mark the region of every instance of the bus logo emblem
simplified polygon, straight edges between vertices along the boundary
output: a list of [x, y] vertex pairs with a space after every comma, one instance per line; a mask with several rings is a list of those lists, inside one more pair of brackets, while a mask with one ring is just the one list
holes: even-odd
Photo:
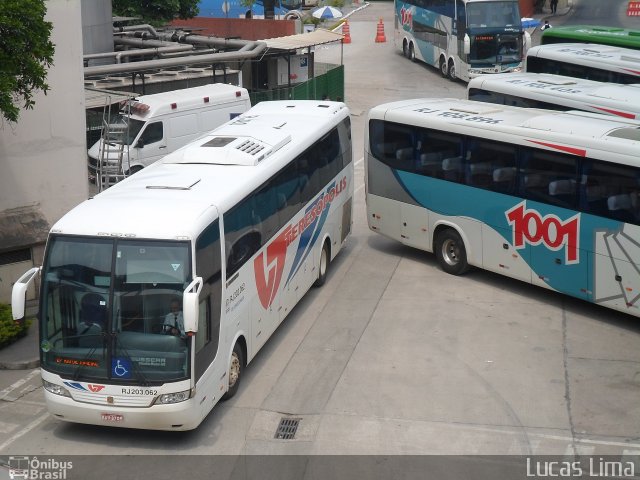
[[254, 267], [257, 290], [262, 306], [266, 309], [273, 303], [281, 281], [285, 262], [287, 246], [287, 238], [290, 228], [286, 228], [267, 248], [267, 249], [259, 254], [254, 261]]
[[554, 252], [565, 248], [565, 264], [579, 264], [579, 229], [580, 213], [562, 222], [558, 216], [551, 214], [542, 216], [538, 211], [526, 208], [526, 201], [522, 201], [505, 213], [508, 222], [512, 227], [512, 244], [517, 249], [522, 249], [528, 244], [535, 246], [542, 244]]

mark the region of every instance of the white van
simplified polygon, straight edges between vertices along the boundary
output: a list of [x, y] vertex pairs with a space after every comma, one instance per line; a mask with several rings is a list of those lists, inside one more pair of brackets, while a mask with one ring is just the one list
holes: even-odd
[[246, 111], [251, 107], [248, 91], [243, 88], [226, 84], [210, 84], [196, 87], [142, 96], [133, 99], [123, 106], [118, 116], [110, 121], [110, 125], [120, 126], [120, 139], [115, 141], [113, 129], [106, 143], [102, 139], [95, 143], [88, 151], [90, 165], [94, 171], [102, 157], [102, 162], [115, 162], [122, 154], [122, 173], [131, 174], [145, 167]]

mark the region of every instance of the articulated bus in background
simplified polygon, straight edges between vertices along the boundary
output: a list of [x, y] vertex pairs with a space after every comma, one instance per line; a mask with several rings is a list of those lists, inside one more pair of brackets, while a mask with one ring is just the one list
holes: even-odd
[[636, 30], [602, 26], [575, 25], [571, 26], [561, 26], [548, 29], [542, 31], [540, 43], [542, 45], [558, 43], [589, 43], [607, 45], [638, 50], [640, 50], [640, 30]]
[[501, 105], [508, 105], [529, 108], [564, 111], [572, 109], [619, 116], [631, 119], [640, 119], [640, 85], [626, 85], [606, 83], [556, 75], [529, 73], [512, 73], [508, 74], [485, 75], [472, 79], [467, 86], [467, 99]]
[[[311, 101], [263, 102], [228, 123], [74, 208], [53, 226], [48, 239], [43, 266], [29, 271], [15, 284], [12, 296], [14, 318], [24, 317], [25, 288], [40, 270], [39, 322], [42, 378], [48, 411], [61, 420], [91, 424], [162, 430], [187, 430], [196, 428], [219, 400], [235, 394], [245, 367], [311, 286], [324, 284], [330, 261], [339, 253], [352, 227], [353, 168], [349, 110], [343, 103]], [[181, 315], [173, 306], [183, 306]]]
[[365, 144], [365, 167], [367, 216], [370, 229], [405, 244], [434, 253], [444, 271], [458, 275], [475, 266], [634, 315], [640, 316], [640, 273], [637, 268], [640, 258], [640, 122], [585, 112], [556, 112], [495, 105], [457, 99], [415, 99], [381, 105], [370, 109]]
[[640, 52], [636, 50], [603, 45], [574, 43], [539, 45], [531, 48], [527, 53], [525, 65], [525, 71], [532, 73], [546, 73], [597, 81], [624, 84], [631, 84], [640, 83]]
[[394, 44], [412, 61], [419, 60], [440, 69], [443, 76], [466, 81], [480, 74], [521, 71], [523, 65], [524, 55], [531, 43], [530, 36], [522, 27], [518, 0], [395, 0], [394, 5], [395, 16], [394, 23]]

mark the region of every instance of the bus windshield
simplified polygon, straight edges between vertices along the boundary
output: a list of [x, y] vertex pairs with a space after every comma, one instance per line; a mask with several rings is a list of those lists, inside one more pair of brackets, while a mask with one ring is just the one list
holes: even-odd
[[469, 29], [480, 28], [504, 29], [506, 27], [514, 27], [519, 31], [521, 28], [521, 21], [519, 13], [518, 3], [511, 1], [498, 1], [496, 2], [480, 2], [468, 3], [466, 12]]
[[496, 35], [476, 35], [471, 45], [471, 49], [469, 57], [469, 63], [477, 66], [519, 62], [522, 60], [522, 37], [514, 34], [498, 34]]
[[182, 317], [171, 304], [177, 302], [181, 309], [183, 292], [191, 275], [189, 259], [189, 244], [185, 242], [54, 236], [49, 241], [43, 272], [40, 322], [43, 369], [73, 380], [118, 381], [140, 384], [156, 384], [188, 378], [189, 338], [185, 335]]

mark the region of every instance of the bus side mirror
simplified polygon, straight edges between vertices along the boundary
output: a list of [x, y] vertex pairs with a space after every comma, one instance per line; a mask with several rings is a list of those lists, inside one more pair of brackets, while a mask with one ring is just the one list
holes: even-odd
[[14, 320], [22, 320], [25, 316], [26, 294], [28, 288], [35, 278], [36, 274], [40, 272], [41, 267], [33, 267], [20, 277], [13, 286], [12, 291], [12, 315]]
[[465, 34], [464, 39], [464, 53], [465, 55], [469, 55], [470, 53], [470, 38], [468, 34]]
[[185, 290], [183, 294], [183, 316], [185, 332], [198, 332], [199, 307], [199, 295], [202, 289], [203, 282], [201, 277], [196, 277]]
[[532, 43], [531, 34], [530, 36], [529, 32], [525, 31], [524, 34], [524, 55], [522, 56], [526, 56], [526, 54], [531, 47]]

